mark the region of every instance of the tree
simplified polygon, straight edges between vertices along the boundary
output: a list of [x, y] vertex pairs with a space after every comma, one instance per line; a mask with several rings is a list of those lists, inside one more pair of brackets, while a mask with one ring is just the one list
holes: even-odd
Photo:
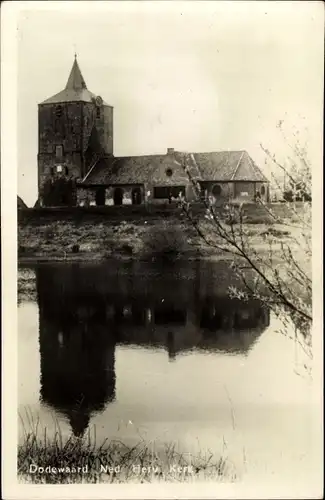
[[[230, 287], [230, 294], [244, 300], [254, 298], [258, 299], [274, 312], [283, 324], [282, 332], [296, 341], [308, 356], [312, 358], [311, 332], [312, 320], [311, 234], [311, 169], [306, 150], [301, 148], [298, 143], [294, 146], [295, 160], [290, 162], [290, 168], [279, 162], [275, 156], [262, 146], [264, 153], [273, 166], [288, 178], [293, 191], [292, 201], [281, 204], [281, 218], [270, 204], [266, 204], [260, 199], [256, 200], [258, 204], [263, 206], [266, 215], [264, 224], [255, 230], [255, 238], [259, 232], [263, 233], [263, 248], [258, 248], [254, 241], [254, 227], [247, 223], [247, 214], [245, 205], [235, 206], [228, 202], [224, 204], [221, 210], [205, 199], [201, 202], [205, 205], [205, 220], [194, 218], [189, 204], [183, 203], [183, 208], [200, 237], [207, 245], [232, 255], [232, 267], [245, 286], [243, 291]], [[202, 199], [200, 182], [190, 176], [190, 156], [185, 154], [183, 158], [183, 166], [192, 183], [198, 199]], [[253, 274], [253, 281], [247, 279], [247, 272]], [[274, 175], [272, 179], [275, 183], [278, 176]]]

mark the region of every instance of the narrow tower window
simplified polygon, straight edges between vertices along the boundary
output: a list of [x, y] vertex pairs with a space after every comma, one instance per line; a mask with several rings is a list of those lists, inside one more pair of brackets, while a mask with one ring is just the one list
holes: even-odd
[[56, 145], [56, 158], [62, 158], [63, 154], [63, 147], [62, 145], [58, 145], [57, 147]]
[[61, 105], [57, 105], [55, 111], [56, 115], [58, 118], [62, 116], [63, 110]]
[[101, 114], [101, 110], [100, 107], [97, 107], [96, 110], [96, 117], [99, 118], [100, 118]]

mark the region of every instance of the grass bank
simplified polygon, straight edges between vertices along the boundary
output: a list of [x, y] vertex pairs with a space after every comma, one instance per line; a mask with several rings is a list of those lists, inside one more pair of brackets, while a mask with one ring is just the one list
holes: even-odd
[[[145, 260], [186, 258], [190, 259], [201, 258], [231, 258], [231, 255], [221, 251], [213, 246], [213, 242], [220, 245], [220, 241], [209, 225], [207, 221], [201, 220], [200, 225], [204, 233], [208, 235], [212, 245], [208, 245], [202, 240], [189, 220], [170, 217], [166, 219], [156, 219], [125, 221], [115, 221], [99, 218], [96, 223], [92, 221], [79, 222], [75, 220], [48, 220], [20, 221], [18, 228], [18, 258], [21, 263], [26, 263], [36, 261], [69, 261], [73, 262], [88, 261], [101, 261], [113, 258]], [[267, 243], [270, 238], [275, 238], [279, 241], [287, 241], [292, 235], [286, 226], [261, 222], [246, 224], [246, 229], [250, 236], [251, 243], [259, 252], [268, 247]]]
[[200, 454], [196, 456], [179, 453], [174, 444], [166, 444], [163, 449], [155, 450], [153, 444], [141, 440], [133, 448], [117, 440], [107, 441], [98, 446], [90, 439], [89, 434], [82, 438], [71, 437], [64, 442], [59, 430], [52, 439], [47, 438], [46, 429], [41, 439], [35, 430], [25, 434], [24, 440], [18, 447], [18, 479], [22, 482], [38, 484], [97, 483], [128, 483], [175, 482], [188, 482], [205, 480], [216, 481], [236, 481], [236, 475], [231, 464], [225, 457], [216, 458], [211, 454]]
[[75, 220], [67, 220], [32, 223], [20, 223], [18, 229], [18, 256], [20, 261], [37, 260], [58, 260], [80, 261], [103, 260], [113, 258], [129, 259], [142, 257], [147, 258], [153, 250], [153, 246], [159, 246], [160, 250], [165, 249], [167, 254], [171, 249], [176, 250], [175, 253], [180, 255], [185, 253], [195, 255], [196, 249], [190, 245], [189, 237], [191, 232], [189, 227], [184, 222], [172, 220], [149, 221], [109, 221], [102, 219], [96, 223], [90, 222], [79, 223]]

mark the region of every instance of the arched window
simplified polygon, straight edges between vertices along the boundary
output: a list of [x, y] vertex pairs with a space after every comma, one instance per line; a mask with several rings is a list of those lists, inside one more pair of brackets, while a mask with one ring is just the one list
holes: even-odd
[[65, 175], [68, 176], [69, 172], [69, 170], [67, 166], [65, 166]]
[[212, 195], [216, 197], [221, 195], [222, 190], [220, 185], [219, 184], [215, 184], [212, 189]]
[[263, 184], [261, 187], [261, 195], [263, 195], [264, 197], [265, 193], [265, 187]]
[[133, 188], [131, 193], [132, 203], [133, 204], [138, 205], [136, 204], [141, 204], [142, 198], [141, 193], [141, 189], [138, 187], [134, 187], [136, 188]]
[[101, 186], [99, 186], [96, 190], [95, 195], [95, 199], [97, 207], [98, 206], [104, 206], [105, 204], [105, 187]]
[[101, 117], [101, 111], [100, 107], [97, 107], [96, 110], [96, 115], [97, 119]]
[[118, 187], [116, 187], [114, 191], [113, 200], [114, 198], [114, 205], [122, 205], [123, 203], [124, 191], [122, 188]]

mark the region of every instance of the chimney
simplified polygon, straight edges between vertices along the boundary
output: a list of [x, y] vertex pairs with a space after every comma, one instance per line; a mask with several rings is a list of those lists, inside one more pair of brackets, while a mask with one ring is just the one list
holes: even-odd
[[167, 155], [170, 155], [174, 153], [174, 148], [167, 148]]

